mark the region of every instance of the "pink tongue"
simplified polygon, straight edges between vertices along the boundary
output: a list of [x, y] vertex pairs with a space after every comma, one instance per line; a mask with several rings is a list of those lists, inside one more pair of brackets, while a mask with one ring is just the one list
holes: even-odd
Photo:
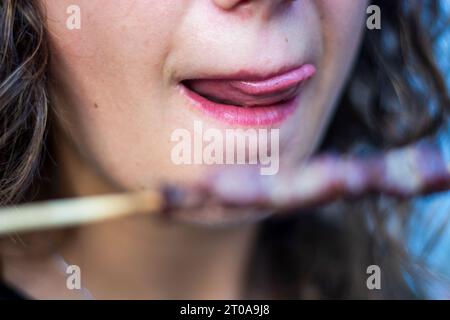
[[309, 63], [298, 68], [282, 74], [263, 80], [248, 81], [215, 79], [211, 80], [191, 80], [184, 82], [190, 89], [203, 96], [211, 100], [227, 104], [242, 106], [257, 106], [272, 105], [293, 98], [298, 92], [300, 85], [315, 74], [316, 70], [314, 66]]
[[244, 92], [248, 90], [243, 90], [240, 85], [236, 85], [240, 81], [220, 80], [189, 80], [186, 84], [190, 89], [203, 96], [209, 99], [226, 104], [242, 106], [258, 106], [274, 104], [292, 98], [297, 91], [298, 85], [286, 89], [273, 92], [266, 92], [262, 93]]

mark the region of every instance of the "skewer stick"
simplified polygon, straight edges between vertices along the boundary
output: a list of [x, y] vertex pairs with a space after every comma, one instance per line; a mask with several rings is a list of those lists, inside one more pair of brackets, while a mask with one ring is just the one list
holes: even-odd
[[56, 200], [8, 207], [0, 209], [0, 235], [10, 234], [16, 232], [22, 232], [43, 230], [57, 227], [59, 228], [100, 221], [107, 219], [116, 218], [138, 213], [144, 213], [148, 214], [160, 212], [163, 208], [164, 204], [164, 197], [162, 192], [154, 190], [151, 191], [86, 197], [84, 198]]
[[207, 205], [208, 201], [212, 201], [217, 205], [227, 207], [269, 208], [275, 210], [282, 210], [288, 208], [305, 208], [309, 206], [325, 204], [341, 197], [350, 196], [357, 197], [374, 192], [402, 198], [408, 198], [433, 192], [450, 190], [450, 166], [444, 158], [442, 151], [435, 147], [416, 145], [388, 152], [378, 156], [366, 159], [350, 158], [332, 156], [318, 157], [288, 176], [277, 176], [269, 177], [261, 176], [255, 167], [243, 170], [222, 170], [202, 184], [186, 187], [166, 186], [162, 188], [138, 192], [34, 203], [0, 209], [0, 236], [13, 233], [67, 227], [135, 214], [155, 214], [197, 208]]

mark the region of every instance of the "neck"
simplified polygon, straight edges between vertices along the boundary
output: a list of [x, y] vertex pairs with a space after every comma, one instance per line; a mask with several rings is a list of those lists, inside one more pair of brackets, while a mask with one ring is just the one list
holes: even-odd
[[[246, 269], [255, 233], [255, 227], [250, 225], [222, 228], [191, 226], [163, 221], [155, 217], [137, 216], [80, 227], [59, 251], [67, 263], [79, 266], [82, 274], [82, 286], [90, 291], [95, 298], [144, 298], [227, 299], [241, 298]], [[74, 148], [61, 147], [58, 151], [60, 184], [63, 196], [80, 196], [112, 192], [112, 188], [73, 152]]]
[[229, 229], [217, 229], [213, 230], [172, 224], [139, 217], [80, 228], [73, 240], [62, 249], [61, 253], [69, 264], [76, 264], [81, 268], [83, 276], [82, 283], [97, 298], [138, 298], [161, 299], [169, 298], [200, 299], [235, 299], [241, 297], [243, 280], [254, 234], [253, 229], [248, 227]]

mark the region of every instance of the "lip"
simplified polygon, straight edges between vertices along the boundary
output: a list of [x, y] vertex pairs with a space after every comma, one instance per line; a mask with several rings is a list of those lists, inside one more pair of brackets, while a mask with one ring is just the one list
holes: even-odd
[[[300, 96], [304, 83], [316, 74], [316, 68], [311, 64], [306, 64], [299, 67], [294, 68], [266, 77], [256, 74], [252, 74], [245, 72], [236, 75], [216, 76], [205, 79], [196, 79], [183, 81], [178, 84], [180, 91], [187, 99], [190, 106], [219, 121], [228, 124], [242, 126], [272, 126], [281, 123], [294, 113], [300, 105]], [[218, 99], [211, 98], [212, 91]], [[195, 85], [189, 84], [195, 81]]]

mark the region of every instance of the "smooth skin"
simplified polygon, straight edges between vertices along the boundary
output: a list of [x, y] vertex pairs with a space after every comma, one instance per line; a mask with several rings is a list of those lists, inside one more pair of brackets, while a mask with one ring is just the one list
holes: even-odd
[[[194, 110], [177, 86], [184, 79], [234, 74], [242, 71], [260, 74], [273, 74], [290, 65], [313, 63], [317, 68], [317, 74], [303, 89], [299, 110], [280, 126], [283, 149], [290, 149], [294, 142], [299, 158], [306, 158], [315, 150], [332, 115], [355, 58], [365, 25], [367, 0], [246, 0], [177, 0], [171, 1], [149, 0], [118, 1], [104, 0], [38, 0], [46, 13], [52, 53], [51, 71], [51, 98], [58, 115], [56, 132], [59, 193], [65, 196], [81, 196], [150, 187], [159, 181], [194, 182], [208, 172], [206, 166], [175, 166], [170, 160], [171, 132], [179, 127], [191, 129], [195, 120], [202, 121], [205, 127], [224, 129], [231, 127]], [[82, 273], [82, 284], [96, 298], [240, 298], [243, 280], [258, 224], [240, 223], [225, 227], [216, 222], [214, 227], [164, 222], [139, 217], [78, 228], [57, 251], [70, 263], [80, 266]], [[64, 276], [52, 257], [44, 256], [38, 258], [20, 257], [8, 259], [5, 263], [5, 274], [8, 281], [34, 298], [86, 298], [79, 291], [66, 289]], [[81, 8], [81, 30], [66, 29], [67, 8], [74, 4]]]

